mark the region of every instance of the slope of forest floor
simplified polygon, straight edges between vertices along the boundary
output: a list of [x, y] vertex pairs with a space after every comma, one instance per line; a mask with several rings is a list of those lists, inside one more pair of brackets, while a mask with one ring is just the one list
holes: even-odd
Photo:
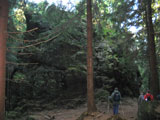
[[[26, 117], [20, 119], [29, 120], [30, 120], [30, 118], [33, 118], [33, 120], [77, 120], [77, 118], [81, 116], [81, 114], [87, 111], [87, 106], [88, 105], [84, 104], [80, 106], [75, 108], [69, 109], [65, 108], [61, 108], [50, 110], [45, 110], [45, 109], [41, 111], [37, 112], [36, 111], [34, 112], [29, 111], [28, 113], [29, 117], [28, 119], [26, 119]], [[137, 99], [133, 98], [135, 99], [128, 98], [124, 98], [119, 107], [119, 115], [127, 120], [135, 120], [137, 115], [138, 106], [137, 103]], [[113, 116], [112, 110], [112, 106], [108, 107], [107, 102], [101, 102], [97, 103], [98, 112], [100, 110], [99, 119], [93, 119], [96, 120], [106, 120], [110, 117]], [[91, 119], [86, 119], [89, 120], [93, 120]]]

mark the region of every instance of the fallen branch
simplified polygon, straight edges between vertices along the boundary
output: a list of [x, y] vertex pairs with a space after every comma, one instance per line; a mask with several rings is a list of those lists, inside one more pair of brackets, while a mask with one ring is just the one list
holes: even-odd
[[38, 45], [42, 43], [48, 42], [52, 40], [53, 40], [58, 37], [61, 33], [59, 33], [59, 34], [47, 40], [41, 41], [37, 43], [25, 46], [19, 47], [7, 47], [9, 48], [22, 49], [27, 48]]
[[37, 30], [39, 28], [37, 28], [37, 27], [30, 30], [22, 32], [7, 32], [10, 34], [20, 34], [27, 33]]

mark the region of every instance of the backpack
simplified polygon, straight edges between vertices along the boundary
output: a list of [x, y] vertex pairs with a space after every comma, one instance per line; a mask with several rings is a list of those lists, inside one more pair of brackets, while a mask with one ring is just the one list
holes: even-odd
[[150, 93], [147, 97], [147, 101], [151, 101], [151, 96]]
[[120, 96], [119, 92], [115, 92], [113, 98], [113, 100], [118, 102], [119, 100], [120, 102]]

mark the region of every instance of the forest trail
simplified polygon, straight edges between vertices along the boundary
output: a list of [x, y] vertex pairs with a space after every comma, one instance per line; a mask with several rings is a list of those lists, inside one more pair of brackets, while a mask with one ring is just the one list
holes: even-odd
[[[31, 116], [35, 118], [37, 120], [76, 120], [81, 114], [87, 110], [87, 105], [85, 104], [81, 105], [81, 106], [74, 109], [58, 109], [50, 110], [46, 110], [39, 112], [32, 112]], [[122, 102], [119, 107], [119, 115], [128, 120], [135, 120], [136, 118], [138, 108], [137, 101], [134, 97], [134, 99], [128, 98], [124, 98]], [[98, 110], [103, 113], [103, 118], [106, 118], [101, 120], [106, 120], [107, 118], [112, 116], [112, 107], [110, 106], [109, 110], [106, 102], [102, 102], [104, 103], [98, 103], [97, 106]], [[100, 119], [95, 119], [98, 120]]]

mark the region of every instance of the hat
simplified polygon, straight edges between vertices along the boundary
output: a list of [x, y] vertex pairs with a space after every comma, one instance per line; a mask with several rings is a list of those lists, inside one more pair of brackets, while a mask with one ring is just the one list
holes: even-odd
[[117, 86], [115, 89], [116, 90], [118, 90]]

